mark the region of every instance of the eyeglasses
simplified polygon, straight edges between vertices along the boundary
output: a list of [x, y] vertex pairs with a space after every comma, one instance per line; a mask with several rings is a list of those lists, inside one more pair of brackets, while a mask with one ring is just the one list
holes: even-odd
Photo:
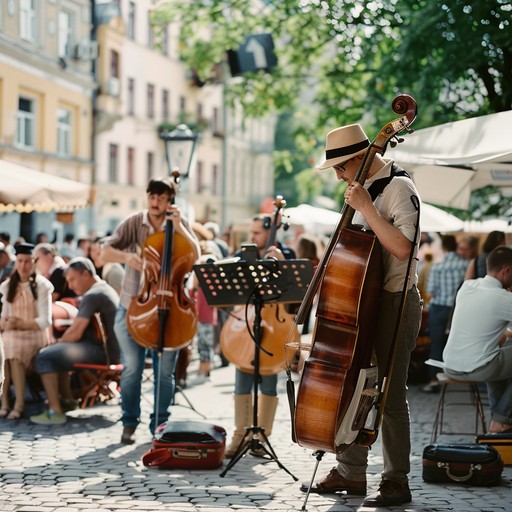
[[337, 171], [346, 172], [346, 166], [351, 162], [357, 158], [357, 156], [355, 156], [346, 161], [342, 164], [338, 164], [333, 166], [333, 168]]

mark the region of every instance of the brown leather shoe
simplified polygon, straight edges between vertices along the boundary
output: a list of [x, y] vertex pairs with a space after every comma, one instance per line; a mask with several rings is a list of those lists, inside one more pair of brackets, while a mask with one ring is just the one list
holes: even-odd
[[[310, 491], [319, 494], [326, 494], [339, 492], [343, 492], [350, 495], [357, 495], [362, 496], [366, 495], [366, 481], [351, 481], [346, 479], [341, 476], [334, 466], [329, 473], [321, 480], [313, 484]], [[309, 482], [303, 482], [300, 488], [300, 491], [307, 492], [309, 488]]]
[[124, 426], [121, 438], [121, 443], [123, 444], [130, 445], [135, 443], [134, 435], [136, 428], [137, 427]]
[[412, 498], [408, 483], [401, 484], [390, 480], [383, 480], [380, 486], [378, 493], [365, 499], [362, 506], [375, 507], [383, 507], [399, 505], [412, 502]]

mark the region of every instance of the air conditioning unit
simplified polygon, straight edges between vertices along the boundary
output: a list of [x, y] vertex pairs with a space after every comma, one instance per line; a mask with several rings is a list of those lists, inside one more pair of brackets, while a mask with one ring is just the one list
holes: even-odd
[[121, 90], [121, 83], [119, 79], [115, 77], [112, 77], [108, 79], [106, 86], [107, 93], [111, 96], [115, 97], [119, 97]]
[[84, 41], [74, 46], [74, 53], [73, 57], [77, 60], [90, 60], [98, 58], [99, 48], [97, 41]]

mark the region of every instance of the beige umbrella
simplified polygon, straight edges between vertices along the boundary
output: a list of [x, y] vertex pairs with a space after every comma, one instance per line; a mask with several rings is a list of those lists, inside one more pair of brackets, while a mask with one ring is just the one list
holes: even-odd
[[512, 122], [512, 111], [498, 113], [440, 125], [420, 130], [405, 136], [405, 142], [393, 149], [389, 149], [386, 155], [405, 167], [411, 173], [422, 200], [437, 205], [463, 209], [468, 209], [471, 191], [491, 185], [499, 188], [504, 196], [512, 196], [512, 140], [510, 133]]
[[0, 213], [9, 212], [28, 213], [34, 211], [40, 212], [45, 211], [70, 211], [87, 206], [90, 193], [90, 186], [86, 184], [42, 172], [8, 161], [0, 160]]

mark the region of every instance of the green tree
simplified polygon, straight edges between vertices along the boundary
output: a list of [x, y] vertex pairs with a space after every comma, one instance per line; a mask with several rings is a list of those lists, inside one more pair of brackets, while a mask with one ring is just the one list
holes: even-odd
[[[181, 22], [181, 56], [204, 82], [212, 79], [213, 64], [224, 61], [226, 49], [236, 50], [247, 34], [262, 32], [272, 33], [279, 65], [271, 72], [249, 74], [228, 81], [227, 93], [228, 101], [241, 103], [248, 117], [288, 111], [294, 117], [296, 137], [288, 149], [280, 147], [278, 177], [297, 170], [297, 146], [309, 151], [309, 157], [318, 155], [327, 131], [342, 124], [361, 122], [370, 136], [393, 117], [390, 107], [391, 100], [398, 92], [407, 92], [417, 99], [420, 112], [414, 128], [420, 128], [458, 119], [512, 109], [512, 40], [511, 36], [512, 2], [505, 0], [383, 0], [361, 1], [339, 0], [275, 0], [259, 3], [252, 0], [192, 0], [188, 2], [172, 2], [161, 4], [154, 14], [155, 23], [165, 24], [177, 19]], [[308, 157], [298, 152], [304, 166]], [[310, 179], [305, 186], [312, 192]]]

